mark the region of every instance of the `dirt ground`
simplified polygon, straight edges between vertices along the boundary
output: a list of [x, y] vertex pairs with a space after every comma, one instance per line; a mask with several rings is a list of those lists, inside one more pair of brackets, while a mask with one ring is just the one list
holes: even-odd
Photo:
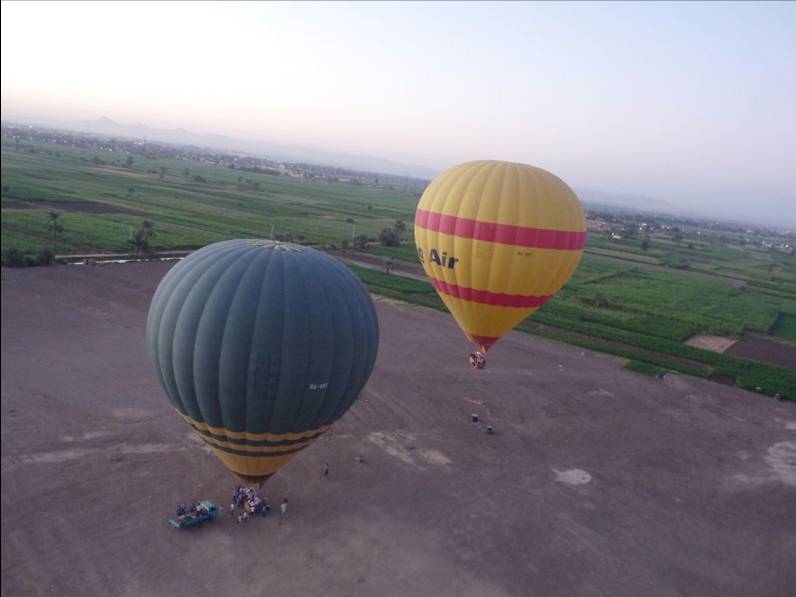
[[[511, 334], [492, 349], [487, 370], [474, 372], [466, 363], [467, 346], [454, 322], [442, 313], [379, 300], [382, 341], [376, 369], [360, 400], [332, 431], [290, 463], [264, 487], [272, 503], [290, 496], [289, 512], [236, 526], [228, 515], [204, 528], [179, 531], [165, 523], [177, 503], [202, 498], [228, 502], [235, 481], [173, 412], [155, 378], [144, 349], [144, 324], [151, 293], [172, 262], [2, 270], [2, 594], [85, 596], [293, 595], [360, 596], [669, 596], [673, 595], [792, 596], [796, 585], [796, 405], [702, 380], [670, 375], [661, 380], [624, 370], [617, 359], [522, 334]], [[482, 423], [470, 423], [470, 413], [479, 413]], [[496, 435], [486, 435], [485, 424], [495, 425]]]
[[[342, 251], [330, 251], [330, 253], [345, 263], [351, 265], [355, 265], [384, 272], [385, 265], [389, 260], [384, 257], [360, 252]], [[391, 272], [395, 275], [412, 278], [427, 282], [428, 278], [419, 264], [409, 264], [405, 262], [394, 259], [391, 263]]]
[[705, 335], [696, 335], [685, 341], [685, 344], [694, 347], [719, 353], [723, 353], [729, 349], [738, 340], [721, 336]]
[[796, 369], [796, 344], [784, 341], [777, 340], [753, 334], [747, 334], [725, 351], [729, 354], [768, 363], [791, 369]]

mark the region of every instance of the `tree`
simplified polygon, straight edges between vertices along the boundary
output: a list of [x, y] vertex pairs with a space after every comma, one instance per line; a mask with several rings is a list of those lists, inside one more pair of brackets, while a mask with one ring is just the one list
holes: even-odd
[[37, 253], [35, 259], [35, 265], [46, 266], [52, 265], [55, 261], [54, 252], [48, 247], [42, 247]]
[[642, 250], [646, 252], [650, 246], [650, 242], [648, 238], [644, 238], [641, 242], [640, 246]]
[[129, 242], [135, 251], [135, 256], [138, 257], [142, 254], [147, 255], [150, 253], [150, 240], [156, 237], [155, 224], [149, 220], [144, 220], [138, 230], [133, 235]]
[[603, 293], [599, 291], [595, 293], [594, 298], [594, 302], [595, 306], [599, 307], [603, 307], [607, 304], [607, 300], [604, 294]]
[[126, 158], [125, 163], [128, 168], [130, 168], [133, 166], [134, 160], [133, 156], [129, 155]]
[[359, 249], [363, 249], [367, 247], [369, 240], [366, 235], [356, 235], [352, 240], [354, 248]]
[[135, 188], [133, 187], [128, 187], [128, 193], [131, 195], [135, 193]]
[[397, 220], [395, 223], [393, 228], [395, 232], [399, 242], [403, 239], [403, 235], [406, 229], [406, 224], [401, 220]]
[[161, 180], [164, 179], [167, 169], [166, 167], [160, 167], [160, 175], [159, 177]]
[[379, 241], [385, 246], [398, 246], [400, 243], [400, 238], [394, 229], [390, 228], [384, 228], [381, 232], [379, 236]]
[[3, 251], [2, 263], [5, 267], [25, 267], [30, 264], [28, 258], [20, 250], [15, 247], [12, 247]]
[[58, 234], [60, 234], [64, 229], [62, 222], [60, 220], [60, 212], [53, 210], [48, 212], [48, 216], [49, 218], [47, 226], [48, 232], [52, 234], [52, 242], [51, 249], [53, 254], [55, 253]]

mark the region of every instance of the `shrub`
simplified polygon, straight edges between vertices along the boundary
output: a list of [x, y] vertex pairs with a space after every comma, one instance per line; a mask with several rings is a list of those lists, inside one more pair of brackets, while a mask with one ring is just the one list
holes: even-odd
[[4, 266], [11, 267], [25, 267], [30, 265], [30, 260], [26, 255], [16, 248], [10, 248], [4, 251], [2, 261]]

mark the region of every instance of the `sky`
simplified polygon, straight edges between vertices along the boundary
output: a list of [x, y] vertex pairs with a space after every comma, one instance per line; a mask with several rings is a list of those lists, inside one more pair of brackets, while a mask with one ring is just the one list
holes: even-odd
[[2, 2], [2, 118], [90, 120], [104, 116], [122, 123], [137, 123], [367, 155], [442, 169], [472, 159], [501, 159], [528, 163], [550, 170], [575, 187], [650, 197], [702, 213], [796, 226], [796, 3], [563, 3], [284, 3], [88, 3]]

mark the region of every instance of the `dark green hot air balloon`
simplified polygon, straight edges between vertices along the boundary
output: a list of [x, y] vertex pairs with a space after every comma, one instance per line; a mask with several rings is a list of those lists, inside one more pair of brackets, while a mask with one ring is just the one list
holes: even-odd
[[322, 252], [291, 244], [259, 240], [232, 240], [212, 244], [191, 254], [169, 271], [158, 286], [150, 307], [147, 325], [148, 348], [158, 376], [173, 406], [232, 472], [244, 480], [261, 483], [325, 431], [348, 410], [368, 380], [376, 359], [379, 336], [375, 306], [363, 285], [343, 264]]

